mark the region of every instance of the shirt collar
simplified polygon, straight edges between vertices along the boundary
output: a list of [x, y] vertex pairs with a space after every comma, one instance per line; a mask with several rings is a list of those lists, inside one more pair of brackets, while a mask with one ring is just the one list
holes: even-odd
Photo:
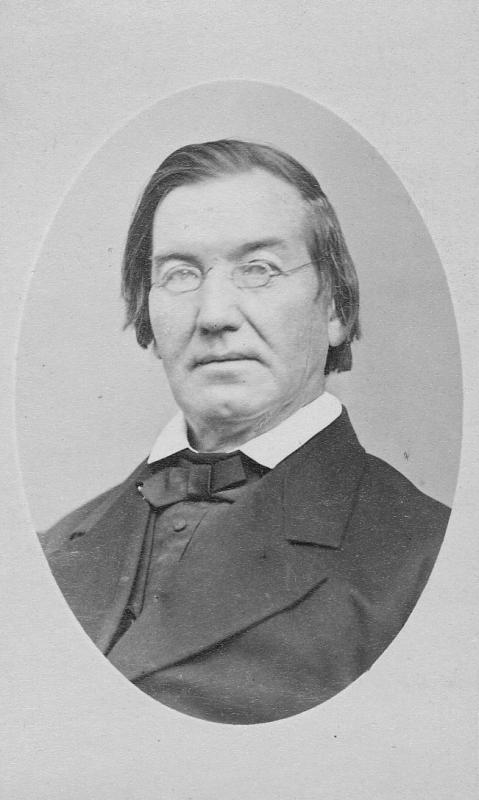
[[[325, 392], [317, 398], [294, 413], [275, 427], [243, 444], [239, 450], [261, 465], [271, 469], [336, 419], [341, 413], [341, 402], [329, 392]], [[186, 448], [193, 450], [188, 441], [186, 424], [182, 413], [178, 412], [160, 433], [153, 446], [148, 459], [150, 463], [166, 458]]]

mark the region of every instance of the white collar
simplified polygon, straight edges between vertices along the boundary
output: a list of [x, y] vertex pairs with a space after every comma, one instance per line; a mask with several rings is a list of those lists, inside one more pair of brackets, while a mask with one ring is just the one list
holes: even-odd
[[[317, 398], [294, 413], [275, 427], [243, 444], [239, 449], [246, 455], [261, 465], [271, 469], [336, 419], [341, 413], [341, 404], [337, 398], [328, 392], [324, 392]], [[188, 441], [186, 424], [182, 413], [178, 412], [160, 433], [154, 444], [148, 459], [149, 463], [163, 459], [187, 448], [193, 450]]]

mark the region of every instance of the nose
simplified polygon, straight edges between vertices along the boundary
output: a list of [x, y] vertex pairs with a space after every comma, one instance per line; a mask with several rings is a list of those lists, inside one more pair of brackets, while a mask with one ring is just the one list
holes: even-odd
[[207, 273], [201, 287], [196, 294], [198, 299], [198, 312], [196, 320], [196, 324], [199, 331], [204, 334], [219, 334], [225, 331], [233, 331], [238, 329], [244, 320], [240, 305], [241, 301], [241, 291], [235, 285], [227, 273], [220, 268], [211, 268]]

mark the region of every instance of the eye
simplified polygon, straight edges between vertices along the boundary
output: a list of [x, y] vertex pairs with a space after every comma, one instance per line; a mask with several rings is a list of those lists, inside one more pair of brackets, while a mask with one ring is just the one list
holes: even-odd
[[272, 277], [276, 275], [282, 274], [280, 269], [275, 265], [265, 261], [259, 260], [255, 260], [242, 265], [237, 269], [241, 277], [241, 281], [245, 287], [251, 288], [263, 286], [267, 285]]
[[254, 275], [262, 275], [267, 274], [272, 275], [281, 273], [281, 270], [276, 265], [266, 261], [259, 260], [257, 261], [253, 261], [243, 265], [243, 269], [248, 273]]
[[202, 274], [200, 269], [190, 265], [180, 264], [167, 270], [160, 279], [161, 285], [173, 291], [186, 291], [192, 288], [196, 288], [201, 281]]

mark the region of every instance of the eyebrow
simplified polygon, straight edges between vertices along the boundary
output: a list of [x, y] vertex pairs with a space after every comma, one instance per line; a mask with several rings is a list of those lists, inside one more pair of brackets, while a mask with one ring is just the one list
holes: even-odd
[[153, 255], [151, 260], [155, 267], [159, 268], [160, 267], [169, 261], [173, 260], [184, 261], [200, 266], [200, 261], [197, 257], [193, 255], [188, 253], [174, 252], [169, 252], [164, 254]]
[[269, 238], [247, 243], [236, 248], [232, 253], [235, 257], [242, 257], [254, 251], [271, 247], [280, 247], [284, 249], [286, 244], [284, 240], [276, 238]]
[[[241, 258], [257, 250], [264, 249], [271, 247], [280, 247], [284, 249], [286, 242], [278, 238], [267, 238], [260, 240], [254, 241], [243, 244], [238, 247], [233, 249], [229, 255], [234, 258]], [[153, 264], [158, 268], [172, 260], [185, 261], [201, 267], [201, 260], [196, 256], [190, 253], [175, 251], [166, 253], [154, 255], [152, 259]]]

